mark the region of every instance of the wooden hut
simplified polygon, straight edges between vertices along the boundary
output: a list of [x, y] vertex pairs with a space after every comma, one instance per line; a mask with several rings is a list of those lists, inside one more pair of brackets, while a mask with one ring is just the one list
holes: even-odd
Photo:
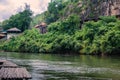
[[47, 29], [47, 24], [43, 22], [40, 24], [35, 26], [35, 28], [39, 28], [40, 29], [40, 33], [44, 34], [45, 32], [46, 34], [47, 30], [46, 27]]
[[21, 30], [15, 27], [13, 28], [11, 28], [7, 30], [7, 39], [11, 39], [9, 38], [14, 37], [20, 34], [21, 32]]
[[24, 68], [20, 67], [13, 63], [9, 61], [4, 60], [0, 60], [0, 80], [27, 80], [33, 78], [31, 76], [26, 69], [27, 68]]

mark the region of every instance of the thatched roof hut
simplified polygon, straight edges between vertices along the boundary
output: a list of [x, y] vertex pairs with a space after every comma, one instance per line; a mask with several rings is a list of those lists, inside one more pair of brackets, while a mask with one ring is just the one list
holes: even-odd
[[11, 39], [10, 38], [18, 36], [21, 32], [21, 30], [15, 27], [13, 28], [11, 28], [7, 30], [7, 39]]
[[35, 26], [35, 28], [39, 28], [40, 29], [40, 33], [42, 33], [43, 34], [47, 32], [47, 28], [46, 30], [47, 24], [43, 22], [40, 24]]

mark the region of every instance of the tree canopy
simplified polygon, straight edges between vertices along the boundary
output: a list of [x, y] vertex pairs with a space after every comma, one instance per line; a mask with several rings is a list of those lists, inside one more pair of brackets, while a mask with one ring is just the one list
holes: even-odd
[[29, 9], [26, 3], [26, 6], [24, 10], [23, 11], [11, 16], [9, 19], [2, 22], [2, 27], [6, 30], [13, 27], [17, 27], [18, 28], [22, 31], [24, 31], [30, 27], [31, 19], [32, 21], [31, 15], [32, 17], [32, 10], [31, 12], [30, 7]]

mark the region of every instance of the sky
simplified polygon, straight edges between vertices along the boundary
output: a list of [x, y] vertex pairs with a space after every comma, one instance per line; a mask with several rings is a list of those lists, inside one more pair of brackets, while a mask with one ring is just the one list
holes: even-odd
[[29, 4], [30, 5], [30, 9], [34, 12], [34, 15], [39, 14], [47, 10], [48, 2], [49, 4], [50, 0], [0, 0], [0, 22], [6, 19], [7, 19], [12, 15], [16, 14], [16, 12], [22, 10], [24, 7], [25, 3]]

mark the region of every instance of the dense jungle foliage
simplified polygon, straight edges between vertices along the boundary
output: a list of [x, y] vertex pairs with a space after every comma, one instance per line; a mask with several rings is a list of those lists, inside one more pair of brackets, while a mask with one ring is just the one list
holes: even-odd
[[17, 37], [13, 37], [12, 39], [6, 41], [2, 44], [0, 46], [0, 50], [11, 51], [28, 52], [39, 53], [43, 52], [47, 53], [51, 52], [55, 53], [59, 53], [63, 52], [66, 53], [73, 52], [83, 54], [108, 54], [119, 53], [120, 51], [120, 43], [119, 45], [120, 39], [120, 20], [113, 16], [108, 16], [100, 17], [100, 20], [96, 21], [90, 21], [83, 23], [81, 28], [80, 26], [81, 24], [80, 23], [81, 11], [85, 9], [86, 8], [85, 6], [80, 4], [82, 0], [64, 0], [66, 1], [60, 0], [53, 0], [53, 2], [49, 3], [48, 9], [49, 10], [33, 18], [33, 20], [31, 24], [31, 26], [34, 26], [40, 22], [44, 21], [48, 24], [47, 29], [48, 32], [44, 34], [40, 34], [39, 30], [34, 28], [30, 29], [32, 30], [27, 30]]
[[48, 6], [48, 10], [44, 12], [33, 17], [33, 19], [31, 23], [31, 27], [33, 27], [38, 24], [40, 24], [40, 22], [46, 22], [48, 24], [52, 23], [57, 21], [66, 19], [69, 15], [74, 14], [76, 14], [80, 16], [80, 14], [83, 9], [82, 8], [84, 7], [81, 7], [81, 1], [83, 0], [52, 0], [52, 2], [50, 2]]
[[33, 28], [32, 30], [28, 30], [24, 32], [24, 33], [17, 37], [5, 42], [3, 45], [0, 45], [0, 48], [6, 51], [13, 51], [28, 52], [32, 52], [36, 53], [41, 52], [74, 52], [84, 54], [101, 54], [101, 53], [105, 54], [109, 54], [119, 52], [120, 48], [119, 41], [120, 43], [120, 20], [119, 20], [114, 17], [100, 17], [100, 20], [96, 22], [92, 21], [87, 22], [84, 24], [83, 25], [81, 30], [79, 27], [80, 23], [79, 16], [75, 15], [72, 15], [63, 21], [58, 21], [49, 25], [48, 28], [48, 32], [45, 34], [39, 34], [39, 32], [37, 29]]

